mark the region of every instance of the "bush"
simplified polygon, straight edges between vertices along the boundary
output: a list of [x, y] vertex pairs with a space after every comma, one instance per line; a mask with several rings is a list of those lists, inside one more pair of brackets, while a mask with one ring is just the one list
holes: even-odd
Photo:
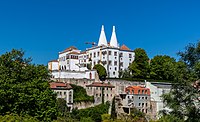
[[86, 91], [83, 87], [72, 84], [69, 84], [72, 86], [74, 93], [73, 91], [74, 95], [73, 93], [73, 98], [75, 103], [78, 102], [94, 102], [94, 97], [92, 96], [87, 95]]
[[102, 120], [102, 119], [101, 115], [103, 114], [107, 114], [109, 109], [110, 104], [107, 102], [105, 103], [107, 104], [101, 104], [94, 107], [92, 107], [84, 109], [76, 110], [78, 109], [73, 110], [72, 113], [73, 118], [75, 118], [79, 120], [81, 120], [82, 117], [86, 118], [91, 117], [93, 121], [97, 122], [101, 122]]

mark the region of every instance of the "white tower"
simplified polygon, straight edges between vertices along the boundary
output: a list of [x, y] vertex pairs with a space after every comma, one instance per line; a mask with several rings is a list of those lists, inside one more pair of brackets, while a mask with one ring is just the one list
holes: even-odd
[[118, 47], [118, 44], [116, 35], [115, 30], [115, 26], [113, 26], [113, 29], [110, 42], [110, 46], [113, 47]]
[[99, 39], [98, 46], [104, 45], [107, 46], [107, 42], [106, 37], [104, 30], [104, 26], [102, 25], [101, 31]]

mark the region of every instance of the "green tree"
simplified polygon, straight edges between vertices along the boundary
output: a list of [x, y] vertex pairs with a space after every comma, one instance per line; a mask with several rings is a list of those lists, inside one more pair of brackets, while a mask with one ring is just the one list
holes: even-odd
[[185, 80], [189, 81], [193, 81], [194, 80], [190, 78], [194, 78], [191, 76], [190, 70], [188, 69], [186, 64], [182, 61], [179, 61], [175, 63], [174, 68], [175, 68], [174, 73], [174, 81], [181, 81], [182, 80], [187, 81]]
[[135, 79], [136, 78], [148, 78], [149, 74], [149, 59], [147, 55], [145, 50], [140, 48], [138, 48], [134, 50], [135, 54], [135, 59], [129, 67], [130, 71], [131, 69], [132, 75]]
[[27, 116], [29, 115], [21, 116], [20, 116], [16, 114], [6, 114], [8, 115], [0, 116], [0, 122], [39, 122], [39, 119], [38, 121], [35, 117]]
[[155, 56], [151, 61], [150, 64], [150, 78], [158, 80], [172, 80], [174, 79], [174, 75], [175, 67], [174, 67], [176, 62], [175, 59], [165, 55], [164, 56], [160, 55]]
[[75, 85], [76, 84], [69, 84], [72, 86], [73, 90], [73, 101], [76, 102], [94, 102], [94, 96], [91, 96], [87, 95], [86, 91], [87, 90], [83, 88], [83, 87]]
[[169, 108], [171, 108], [171, 111], [167, 111], [163, 113], [165, 114], [179, 118], [187, 122], [199, 122], [200, 120], [200, 109], [199, 90], [192, 85], [193, 82], [199, 79], [199, 61], [200, 57], [199, 52], [199, 42], [198, 42], [197, 46], [191, 44], [186, 47], [184, 52], [178, 53], [181, 57], [180, 61], [176, 63], [175, 68], [177, 73], [175, 73], [175, 81], [176, 81], [173, 85], [171, 90], [170, 93], [163, 95], [164, 101]]
[[92, 118], [93, 121], [97, 122], [101, 122], [102, 120], [102, 119], [101, 115], [103, 114], [107, 114], [109, 109], [109, 102], [104, 103], [106, 104], [101, 104], [94, 107], [92, 107], [84, 109], [79, 109], [81, 110], [74, 109], [72, 112], [73, 118], [75, 118], [79, 120], [80, 122], [81, 118], [90, 118], [88, 117]]
[[178, 52], [178, 55], [181, 56], [180, 60], [186, 63], [189, 68], [193, 68], [195, 66], [196, 62], [198, 62], [200, 58], [200, 41], [198, 41], [197, 44], [191, 44], [191, 43], [185, 47], [185, 50], [183, 51]]
[[37, 65], [31, 64], [31, 60], [29, 57], [28, 59], [23, 57], [25, 53], [21, 50], [13, 50], [10, 52], [8, 52], [0, 56], [0, 111], [0, 115], [4, 115], [9, 112], [10, 113], [14, 113], [20, 115], [29, 115], [35, 117], [40, 120], [49, 121], [56, 118], [57, 116], [56, 97], [52, 90], [50, 89], [48, 81], [49, 79], [49, 73], [46, 67], [42, 65]]
[[198, 122], [200, 119], [200, 110], [199, 106], [200, 106], [199, 94], [198, 90], [191, 85], [191, 83], [182, 81], [181, 81], [178, 83], [174, 84], [170, 93], [163, 96], [164, 97], [164, 101], [168, 107], [172, 109], [172, 111], [168, 111], [168, 113], [175, 116], [180, 118], [181, 119], [186, 119], [187, 122]]
[[58, 98], [57, 101], [58, 112], [59, 116], [64, 116], [69, 112], [66, 102], [67, 101], [62, 98]]
[[106, 70], [101, 64], [97, 64], [92, 68], [95, 69], [96, 69], [100, 80], [103, 81], [105, 81], [107, 74]]
[[112, 101], [111, 114], [110, 118], [113, 120], [114, 120], [118, 117], [117, 116], [115, 105], [115, 96]]
[[155, 122], [183, 122], [184, 120], [177, 117], [178, 116], [170, 115], [166, 115], [162, 116], [158, 121]]

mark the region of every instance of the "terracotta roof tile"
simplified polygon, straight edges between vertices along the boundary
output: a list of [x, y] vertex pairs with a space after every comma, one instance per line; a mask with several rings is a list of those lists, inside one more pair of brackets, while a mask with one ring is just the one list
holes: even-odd
[[[129, 92], [131, 94], [145, 94], [150, 95], [150, 90], [151, 89], [140, 86], [128, 86], [127, 88], [126, 86], [125, 92]], [[142, 93], [142, 91], [143, 91], [143, 92]]]
[[63, 53], [74, 50], [78, 50], [75, 46], [71, 46], [67, 48], [63, 51], [59, 53]]
[[66, 83], [60, 82], [50, 82], [52, 83], [48, 83], [50, 84], [50, 88], [53, 89], [72, 89], [71, 85]]
[[126, 50], [130, 51], [130, 50], [127, 46], [123, 44], [120, 48], [120, 50]]
[[50, 60], [52, 61], [48, 61], [51, 62], [58, 62], [58, 60]]
[[70, 54], [81, 54], [77, 52], [72, 51], [74, 52], [67, 53]]

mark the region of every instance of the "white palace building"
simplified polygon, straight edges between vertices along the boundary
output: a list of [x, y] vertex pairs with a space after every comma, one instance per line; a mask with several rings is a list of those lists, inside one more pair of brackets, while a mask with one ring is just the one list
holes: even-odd
[[91, 65], [92, 68], [95, 64], [100, 64], [104, 66], [107, 71], [107, 76], [110, 78], [118, 78], [119, 76], [119, 71], [127, 69], [130, 64], [131, 63], [132, 63], [135, 57], [135, 53], [126, 46], [124, 45], [120, 46], [117, 40], [115, 28], [115, 26], [113, 26], [112, 34], [111, 37], [110, 42], [107, 42], [106, 36], [105, 34], [104, 27], [102, 24], [102, 26], [98, 43], [98, 45], [88, 48], [84, 51], [78, 50], [76, 47], [72, 46], [59, 53], [59, 57], [57, 60], [49, 61], [48, 66], [49, 70], [52, 71], [52, 74], [54, 78], [76, 78], [80, 79], [82, 78], [91, 79], [95, 79], [95, 70], [88, 70], [87, 65]]

